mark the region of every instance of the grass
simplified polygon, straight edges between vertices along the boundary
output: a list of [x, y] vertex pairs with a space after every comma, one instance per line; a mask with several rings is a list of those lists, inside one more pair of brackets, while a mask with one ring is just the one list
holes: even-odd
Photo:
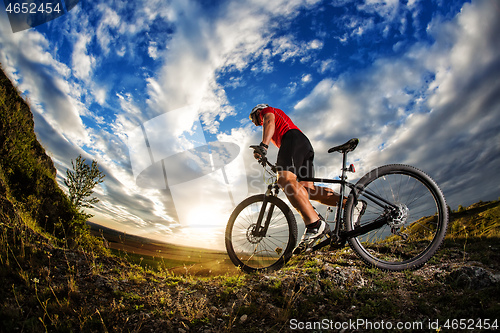
[[186, 265], [188, 266], [197, 263], [193, 261], [179, 260], [160, 257], [155, 257], [142, 254], [137, 254], [115, 249], [111, 249], [111, 253], [114, 255], [125, 258], [129, 262], [150, 270], [161, 271], [169, 269]]
[[[0, 233], [1, 262], [0, 275], [4, 284], [0, 287], [1, 307], [0, 315], [5, 331], [33, 332], [37, 331], [134, 332], [164, 330], [257, 332], [264, 327], [267, 332], [287, 332], [291, 318], [314, 320], [325, 318], [338, 321], [360, 318], [368, 320], [419, 321], [454, 318], [458, 315], [470, 318], [498, 318], [500, 312], [498, 283], [478, 288], [463, 284], [460, 276], [471, 263], [486, 268], [493, 266], [498, 273], [497, 237], [471, 235], [465, 240], [463, 233], [450, 233], [441, 251], [423, 269], [389, 274], [363, 265], [349, 249], [295, 258], [282, 270], [265, 275], [253, 274], [201, 277], [190, 275], [175, 275], [167, 269], [156, 269], [133, 255], [127, 255], [127, 259], [141, 260], [140, 265], [113, 255], [98, 255], [90, 251], [74, 251], [52, 244], [49, 238], [41, 236], [30, 228], [11, 225]], [[476, 209], [470, 223], [476, 223], [475, 215], [495, 215], [497, 204]]]

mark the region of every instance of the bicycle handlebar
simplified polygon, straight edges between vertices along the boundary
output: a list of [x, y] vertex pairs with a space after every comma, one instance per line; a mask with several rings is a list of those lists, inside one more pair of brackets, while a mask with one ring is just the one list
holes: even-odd
[[261, 155], [261, 159], [258, 160], [259, 164], [261, 164], [264, 168], [266, 165], [270, 167], [273, 172], [276, 173], [276, 166], [268, 161], [267, 157], [266, 157], [264, 151], [263, 153], [263, 148], [259, 145], [251, 145], [249, 148], [254, 150], [255, 151], [260, 155]]

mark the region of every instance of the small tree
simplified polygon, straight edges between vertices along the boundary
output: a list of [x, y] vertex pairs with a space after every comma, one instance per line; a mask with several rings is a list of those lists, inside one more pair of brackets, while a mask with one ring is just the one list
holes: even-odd
[[[88, 208], [92, 208], [100, 200], [92, 196], [94, 187], [98, 184], [104, 181], [105, 176], [99, 169], [96, 161], [94, 159], [90, 166], [84, 162], [86, 161], [80, 154], [75, 161], [71, 160], [73, 170], [66, 170], [67, 179], [64, 182], [68, 188], [70, 196], [70, 200], [77, 209]], [[93, 216], [81, 211], [81, 213], [89, 217]]]

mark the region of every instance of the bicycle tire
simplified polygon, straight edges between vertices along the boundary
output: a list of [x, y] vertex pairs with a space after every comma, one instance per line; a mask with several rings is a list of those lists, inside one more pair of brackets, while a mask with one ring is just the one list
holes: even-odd
[[[370, 232], [348, 240], [351, 247], [366, 264], [388, 271], [399, 271], [419, 268], [427, 262], [440, 247], [446, 235], [448, 222], [448, 210], [444, 195], [434, 180], [424, 172], [411, 166], [394, 164], [377, 168], [368, 173], [359, 180], [349, 195], [345, 208], [345, 227], [347, 231], [351, 231], [357, 226], [363, 226], [379, 217], [383, 214], [383, 209], [370, 201], [366, 195], [366, 189], [399, 206], [400, 215], [395, 219]], [[364, 200], [367, 204], [365, 213], [358, 219], [360, 205], [359, 200]]]
[[267, 197], [268, 204], [267, 205], [264, 220], [269, 213], [270, 207], [274, 207], [272, 216], [268, 230], [265, 237], [256, 237], [251, 234], [251, 229], [256, 223], [265, 195], [261, 194], [246, 198], [235, 208], [230, 217], [225, 232], [225, 242], [226, 250], [233, 264], [240, 268], [247, 273], [258, 272], [269, 272], [279, 269], [290, 259], [297, 240], [297, 226], [295, 218], [289, 206], [279, 198], [272, 196]]

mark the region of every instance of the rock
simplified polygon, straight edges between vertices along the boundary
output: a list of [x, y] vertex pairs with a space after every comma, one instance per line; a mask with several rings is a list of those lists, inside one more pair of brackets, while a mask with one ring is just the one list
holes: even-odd
[[492, 272], [481, 267], [473, 266], [463, 266], [451, 271], [448, 276], [446, 280], [448, 283], [453, 284], [459, 287], [476, 290], [488, 287], [494, 284], [499, 282], [500, 279], [498, 275], [493, 274]]

